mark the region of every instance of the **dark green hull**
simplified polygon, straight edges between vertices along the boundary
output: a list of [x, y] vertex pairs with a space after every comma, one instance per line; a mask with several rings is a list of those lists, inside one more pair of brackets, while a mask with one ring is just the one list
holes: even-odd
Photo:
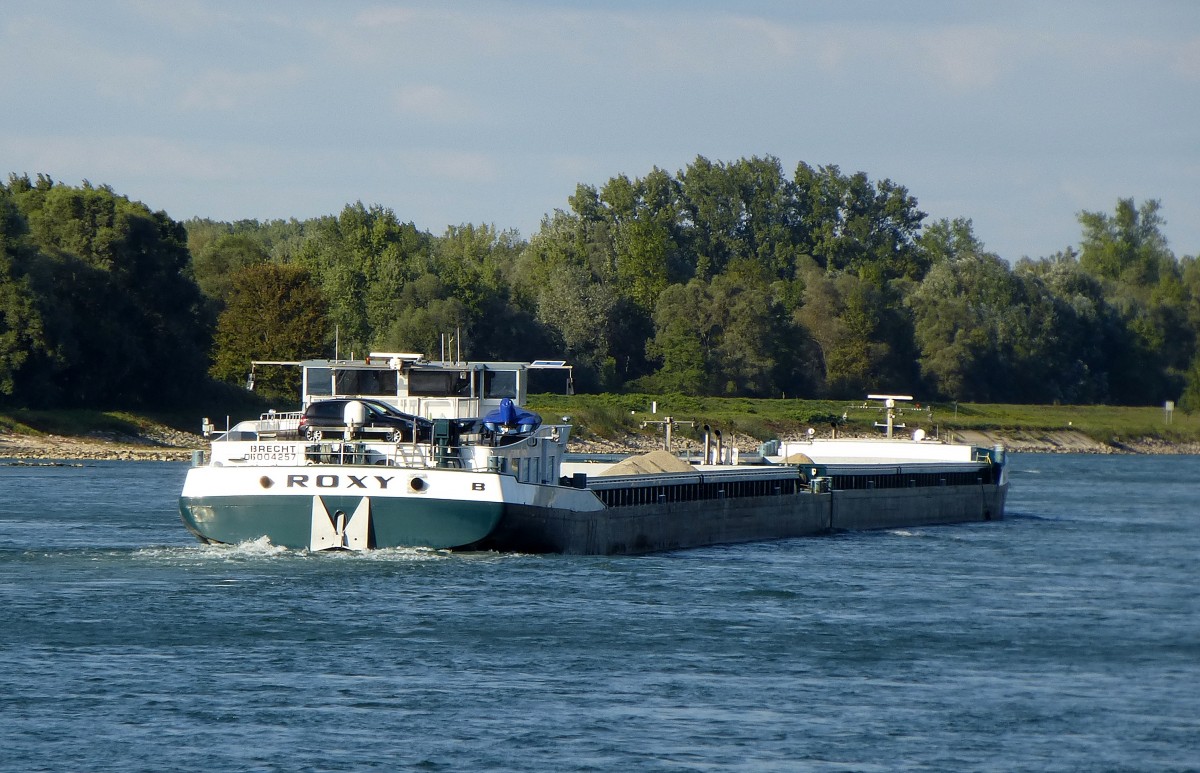
[[297, 549], [312, 548], [314, 498], [330, 516], [355, 514], [365, 499], [370, 499], [365, 548], [407, 547], [454, 548], [481, 540], [494, 529], [502, 514], [503, 505], [495, 502], [446, 500], [420, 497], [368, 497], [348, 495], [297, 496], [291, 495], [242, 495], [238, 496], [180, 497], [180, 513], [185, 526], [203, 542], [232, 544], [266, 538], [274, 545]]
[[741, 497], [645, 504], [610, 508], [599, 512], [577, 512], [547, 507], [509, 506], [497, 528], [471, 549], [593, 555], [638, 554], [722, 544], [731, 544], [827, 534], [845, 530], [868, 530], [991, 521], [1003, 519], [1007, 485], [987, 485], [881, 489]]

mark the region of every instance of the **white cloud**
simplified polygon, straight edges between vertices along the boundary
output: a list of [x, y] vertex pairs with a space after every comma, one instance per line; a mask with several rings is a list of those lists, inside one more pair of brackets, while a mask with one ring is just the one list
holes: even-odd
[[428, 84], [414, 84], [400, 87], [395, 93], [394, 105], [401, 116], [421, 118], [440, 123], [450, 123], [477, 118], [479, 112], [468, 101], [452, 91], [439, 86]]
[[566, 179], [581, 180], [593, 179], [598, 175], [606, 173], [615, 174], [616, 172], [610, 169], [602, 168], [595, 157], [583, 155], [562, 154], [553, 156], [550, 160], [549, 167], [553, 174]]
[[225, 6], [204, 0], [172, 0], [166, 3], [159, 0], [124, 0], [116, 5], [122, 6], [140, 21], [146, 21], [177, 33], [195, 34], [198, 30], [227, 29], [238, 24], [244, 17], [244, 7], [239, 4]]
[[[144, 92], [159, 83], [163, 67], [160, 61], [147, 54], [104, 45], [74, 29], [69, 19], [14, 16], [0, 30], [0, 71], [10, 74], [11, 82], [3, 85], [12, 88], [22, 81], [53, 93], [53, 87], [65, 87], [115, 100], [119, 103], [138, 103]], [[136, 84], [141, 88], [130, 88], [131, 84]]]
[[244, 167], [224, 149], [213, 151], [202, 150], [186, 143], [157, 137], [135, 136], [106, 137], [86, 136], [17, 136], [0, 138], [0, 157], [21, 158], [28, 167], [19, 171], [32, 173], [43, 172], [69, 183], [74, 176], [101, 184], [116, 179], [142, 176], [165, 177], [188, 180], [234, 180], [244, 173]]
[[[1002, 7], [955, 3], [721, 3], [585, 4], [524, 0], [518, 3], [363, 0], [346, 5], [307, 0], [284, 3], [213, 3], [208, 0], [112, 0], [108, 4], [4, 0], [0, 28], [0, 96], [13, 109], [0, 113], [0, 156], [13, 172], [45, 172], [66, 182], [86, 178], [183, 213], [221, 210], [229, 216], [311, 215], [360, 198], [404, 205], [434, 223], [467, 217], [526, 226], [567, 199], [577, 182], [601, 183], [616, 174], [643, 176], [654, 164], [674, 172], [700, 153], [717, 161], [767, 153], [793, 163], [831, 163], [906, 185], [923, 202], [945, 202], [946, 215], [974, 217], [989, 246], [1007, 256], [1060, 248], [1036, 235], [1074, 229], [1073, 208], [1105, 209], [1121, 194], [1162, 198], [1178, 249], [1195, 252], [1197, 226], [1181, 213], [1196, 211], [1196, 150], [1188, 132], [1200, 111], [1189, 95], [1200, 76], [1200, 5], [1168, 1], [1144, 8], [1108, 3], [1015, 1]], [[1019, 212], [1031, 222], [1014, 226], [995, 212]]]
[[386, 6], [378, 6], [363, 10], [353, 16], [352, 22], [353, 26], [363, 29], [376, 30], [382, 27], [408, 27], [427, 17], [428, 15], [413, 8]]
[[504, 52], [511, 14], [497, 14], [490, 6], [466, 14], [449, 8], [422, 9], [382, 6], [364, 10], [346, 20], [336, 16], [310, 19], [305, 28], [314, 39], [323, 43], [325, 56], [337, 64], [352, 63], [366, 67], [392, 69], [405, 65], [414, 68], [444, 68], [459, 63], [470, 66], [481, 56]]
[[178, 102], [182, 108], [194, 111], [231, 111], [249, 107], [266, 98], [278, 98], [279, 92], [288, 90], [304, 81], [305, 69], [299, 65], [289, 65], [275, 70], [255, 72], [237, 72], [229, 70], [212, 70], [202, 73], [184, 88]]
[[756, 49], [770, 53], [781, 59], [791, 59], [800, 53], [802, 42], [797, 26], [771, 21], [761, 17], [733, 17], [726, 25], [723, 20], [717, 22], [722, 28], [741, 30], [746, 40]]
[[417, 153], [408, 153], [402, 154], [403, 163], [416, 171], [420, 175], [427, 175], [437, 179], [482, 184], [494, 182], [500, 177], [498, 161], [491, 155], [476, 152], [444, 150], [430, 150]]
[[1180, 75], [1190, 80], [1200, 80], [1200, 38], [1193, 38], [1180, 44], [1174, 51], [1173, 69]]
[[[991, 28], [958, 27], [933, 31], [919, 35], [919, 45], [913, 55], [918, 66], [925, 70], [935, 81], [955, 91], [967, 91], [991, 87], [1010, 69], [1011, 63], [1022, 58], [1018, 51], [1021, 47], [1018, 39], [1008, 33]], [[901, 55], [904, 49], [898, 45], [895, 54]]]

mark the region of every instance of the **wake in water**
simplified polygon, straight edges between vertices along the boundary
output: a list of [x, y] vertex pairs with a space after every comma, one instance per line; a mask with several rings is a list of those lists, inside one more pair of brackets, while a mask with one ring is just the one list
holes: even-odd
[[131, 556], [159, 560], [192, 560], [205, 563], [215, 561], [240, 562], [252, 562], [274, 560], [317, 560], [331, 562], [395, 563], [419, 563], [451, 560], [466, 561], [491, 561], [517, 557], [521, 554], [504, 554], [493, 552], [461, 552], [421, 547], [399, 547], [374, 549], [363, 551], [336, 550], [320, 551], [298, 550], [272, 544], [266, 536], [232, 545], [212, 544], [200, 544], [185, 546], [155, 546], [133, 550]]
[[266, 536], [232, 545], [214, 544], [200, 544], [185, 546], [156, 546], [134, 550], [133, 556], [157, 559], [166, 558], [209, 562], [214, 560], [235, 562], [277, 559], [284, 560], [303, 560], [317, 558], [332, 560], [347, 560], [424, 561], [444, 559], [448, 552], [421, 548], [400, 548], [359, 552], [347, 551], [322, 551], [296, 550], [272, 544]]

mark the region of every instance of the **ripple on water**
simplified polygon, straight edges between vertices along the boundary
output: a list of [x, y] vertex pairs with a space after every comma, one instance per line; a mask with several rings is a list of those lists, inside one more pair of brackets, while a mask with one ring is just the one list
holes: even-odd
[[175, 501], [182, 466], [132, 464], [114, 468], [24, 470], [0, 508], [0, 657], [0, 770], [742, 770], [1187, 770], [1200, 758], [1200, 602], [1193, 585], [1200, 538], [1192, 488], [1181, 483], [1197, 458], [1125, 459], [1014, 455], [1009, 517], [995, 523], [902, 529], [634, 557], [531, 556], [407, 549], [321, 554], [279, 548], [262, 539], [228, 547], [195, 544], [179, 522]]

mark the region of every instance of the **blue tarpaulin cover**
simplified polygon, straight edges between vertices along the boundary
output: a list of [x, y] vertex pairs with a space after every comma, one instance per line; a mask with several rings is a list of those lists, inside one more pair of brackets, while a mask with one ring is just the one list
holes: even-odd
[[484, 426], [491, 431], [510, 432], [530, 432], [538, 427], [542, 421], [541, 417], [537, 414], [515, 405], [511, 398], [503, 398], [498, 408], [483, 417]]

